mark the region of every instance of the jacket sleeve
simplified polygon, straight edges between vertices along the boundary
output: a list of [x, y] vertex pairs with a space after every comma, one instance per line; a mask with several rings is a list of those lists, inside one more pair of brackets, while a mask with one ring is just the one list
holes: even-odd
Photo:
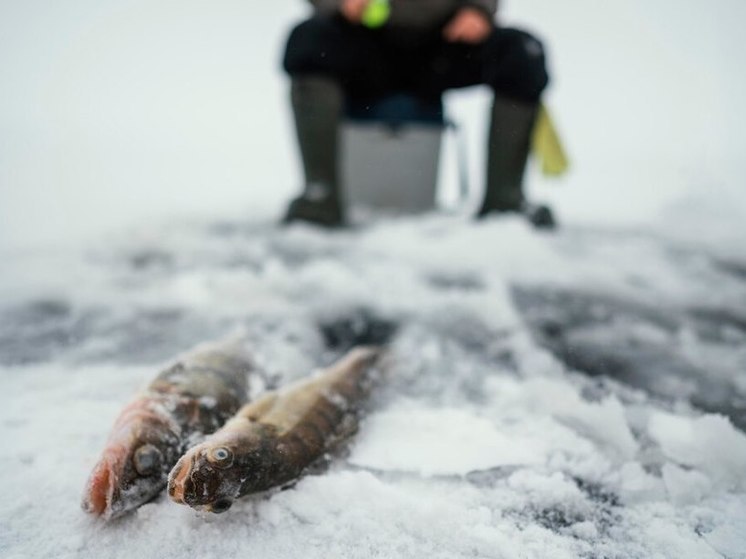
[[339, 7], [341, 3], [341, 0], [309, 0], [310, 2], [318, 12], [326, 14], [334, 13]]
[[[482, 10], [491, 17], [496, 13], [497, 9], [498, 0], [460, 0], [460, 3], [467, 6], [471, 6]], [[342, 1], [343, 0], [309, 0], [310, 2], [318, 12], [327, 14], [335, 12], [339, 7]]]
[[462, 4], [480, 9], [490, 16], [491, 19], [497, 11], [498, 5], [498, 0], [465, 0]]

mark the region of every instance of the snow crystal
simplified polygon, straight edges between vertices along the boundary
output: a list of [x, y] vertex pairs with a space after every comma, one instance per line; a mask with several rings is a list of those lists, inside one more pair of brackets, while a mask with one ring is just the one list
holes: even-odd
[[697, 418], [687, 418], [656, 411], [650, 419], [649, 430], [650, 435], [660, 446], [665, 455], [679, 464], [699, 469], [725, 487], [742, 488], [746, 487], [746, 435], [736, 430], [726, 417], [714, 415], [709, 415]]
[[498, 430], [491, 421], [461, 409], [447, 408], [425, 408], [409, 403], [404, 403], [375, 414], [366, 421], [350, 459], [353, 464], [388, 470], [399, 470], [415, 472], [425, 476], [441, 474], [460, 474], [507, 465], [543, 463], [546, 459], [546, 449], [542, 448], [542, 441], [534, 441], [533, 445], [520, 435]]
[[660, 478], [646, 472], [641, 464], [637, 462], [631, 462], [624, 465], [619, 471], [619, 492], [620, 496], [625, 503], [632, 504], [640, 502], [662, 500], [665, 495], [665, 489]]
[[709, 495], [712, 489], [712, 484], [707, 476], [698, 471], [688, 471], [681, 468], [674, 464], [668, 463], [662, 467], [662, 477], [667, 491], [672, 501], [677, 504], [681, 505], [699, 503], [705, 496]]

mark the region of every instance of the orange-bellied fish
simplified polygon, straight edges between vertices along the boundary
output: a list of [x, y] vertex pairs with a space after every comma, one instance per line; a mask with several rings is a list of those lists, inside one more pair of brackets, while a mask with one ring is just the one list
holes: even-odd
[[309, 379], [299, 381], [281, 390], [269, 392], [252, 403], [246, 405], [220, 429], [200, 444], [190, 449], [178, 462], [169, 476], [168, 493], [174, 501], [198, 509], [219, 513], [228, 510], [236, 498], [286, 484], [300, 476], [303, 470], [355, 430], [361, 406], [376, 376], [376, 366], [381, 350], [374, 348], [358, 348], [352, 350], [339, 362]]
[[89, 477], [82, 503], [84, 510], [108, 520], [122, 515], [155, 498], [167, 484], [168, 473], [186, 449], [219, 428], [246, 403], [248, 394], [248, 375], [253, 366], [245, 350], [238, 343], [228, 344], [212, 344], [199, 346], [165, 370], [135, 399], [126, 406], [114, 424], [102, 456]]

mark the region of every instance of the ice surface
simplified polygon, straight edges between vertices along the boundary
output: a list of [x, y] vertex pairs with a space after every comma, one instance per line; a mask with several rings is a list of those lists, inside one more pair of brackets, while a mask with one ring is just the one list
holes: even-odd
[[[50, 273], [25, 276], [19, 268], [0, 281], [3, 294], [18, 289], [19, 297], [2, 300], [0, 430], [6, 474], [5, 506], [0, 513], [0, 547], [3, 557], [130, 557], [158, 547], [168, 559], [189, 553], [207, 557], [235, 556], [250, 548], [257, 557], [591, 557], [743, 557], [742, 523], [746, 509], [746, 436], [725, 416], [707, 413], [685, 398], [665, 398], [619, 379], [584, 376], [541, 341], [510, 286], [526, 290], [547, 284], [579, 295], [564, 298], [572, 312], [555, 316], [559, 330], [576, 328], [589, 309], [576, 301], [596, 301], [592, 315], [599, 328], [614, 327], [604, 342], [637, 345], [670, 343], [669, 354], [682, 360], [694, 344], [707, 343], [713, 355], [728, 356], [704, 379], [714, 388], [743, 371], [731, 338], [714, 337], [710, 327], [679, 335], [688, 297], [696, 295], [699, 309], [719, 309], [723, 299], [741, 300], [746, 284], [713, 265], [701, 274], [685, 274], [689, 260], [672, 258], [669, 240], [619, 237], [613, 242], [602, 235], [570, 229], [551, 237], [535, 233], [518, 220], [497, 220], [475, 225], [445, 216], [374, 223], [362, 230], [332, 234], [301, 226], [282, 230], [258, 224], [196, 222], [153, 225], [151, 234], [75, 252], [37, 256], [36, 268]], [[286, 490], [240, 501], [220, 517], [196, 513], [161, 498], [109, 526], [92, 520], [77, 508], [85, 479], [121, 406], [169, 359], [201, 339], [243, 337], [258, 366], [253, 393], [297, 379], [334, 359], [328, 328], [337, 318], [354, 325], [366, 316], [399, 324], [391, 349], [391, 363], [358, 434], [326, 470], [316, 471]], [[169, 258], [144, 267], [132, 259], [152, 245], [146, 238], [159, 238], [159, 251]], [[154, 329], [149, 317], [165, 305], [174, 316], [191, 316], [187, 330], [176, 320]], [[610, 275], [605, 254], [594, 243], [615, 246], [627, 256]], [[645, 375], [679, 374], [662, 360], [646, 362]], [[718, 277], [720, 290], [706, 291], [701, 281]], [[669, 277], [678, 276], [678, 290], [669, 291]], [[644, 311], [654, 297], [659, 314]], [[73, 317], [90, 317], [84, 330]], [[732, 398], [743, 394], [726, 382]], [[632, 273], [645, 281], [624, 281]], [[643, 256], [651, 265], [637, 268]]]
[[546, 451], [541, 440], [530, 441], [521, 433], [513, 434], [497, 430], [492, 422], [461, 409], [422, 407], [406, 402], [387, 410], [375, 414], [368, 420], [350, 459], [351, 464], [373, 467], [384, 470], [396, 470], [416, 472], [425, 476], [441, 474], [466, 474], [471, 471], [492, 468], [499, 466], [544, 463]]

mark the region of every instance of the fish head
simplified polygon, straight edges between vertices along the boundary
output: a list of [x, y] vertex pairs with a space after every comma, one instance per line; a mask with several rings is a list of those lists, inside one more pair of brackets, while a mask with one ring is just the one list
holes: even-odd
[[124, 424], [116, 426], [101, 457], [95, 466], [88, 480], [82, 503], [83, 510], [108, 520], [121, 516], [156, 497], [165, 487], [169, 470], [176, 461], [179, 449], [179, 438], [167, 422], [151, 415], [132, 419]]
[[200, 510], [217, 513], [221, 513], [227, 511], [239, 495], [244, 494], [261, 475], [263, 460], [265, 453], [261, 438], [243, 436], [239, 439], [229, 436], [223, 437], [214, 437], [194, 447], [181, 457], [169, 475], [168, 486], [169, 496], [176, 502]]

